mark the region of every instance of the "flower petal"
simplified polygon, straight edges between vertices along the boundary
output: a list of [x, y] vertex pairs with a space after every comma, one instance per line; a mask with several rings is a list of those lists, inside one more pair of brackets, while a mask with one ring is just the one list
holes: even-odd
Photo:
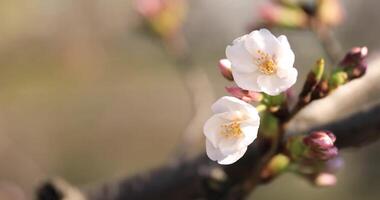
[[223, 119], [223, 113], [221, 113], [219, 114], [213, 115], [212, 117], [208, 119], [204, 125], [203, 130], [204, 134], [208, 140], [212, 143], [212, 145], [216, 147], [218, 146], [217, 144], [219, 140], [221, 129], [221, 125], [227, 121]]
[[218, 160], [218, 163], [224, 165], [228, 165], [233, 163], [240, 159], [245, 153], [247, 149], [247, 147], [245, 147], [241, 149], [233, 154], [230, 155], [224, 158], [225, 159]]
[[242, 141], [242, 143], [246, 146], [250, 145], [257, 137], [259, 126], [260, 125], [256, 122], [258, 124], [243, 123], [241, 124], [241, 128], [244, 135], [244, 137]]
[[214, 113], [233, 112], [237, 112], [241, 110], [255, 109], [253, 106], [235, 97], [225, 96], [223, 97], [222, 97], [213, 104], [211, 108], [212, 109]]
[[247, 49], [251, 54], [252, 55], [256, 57], [258, 56], [257, 51], [260, 50], [266, 53], [271, 55], [275, 54], [280, 45], [277, 39], [269, 30], [265, 29], [262, 29], [251, 32], [246, 38], [245, 41], [245, 45]]
[[267, 76], [269, 75], [262, 75], [258, 77], [258, 83], [260, 87], [263, 92], [273, 96], [277, 95], [291, 87], [296, 81], [298, 73], [296, 69], [294, 68], [290, 68], [288, 72], [286, 77], [280, 78], [279, 76], [275, 75]]
[[287, 37], [282, 35], [283, 36], [278, 37], [278, 40], [280, 44], [280, 46], [275, 54], [276, 61], [279, 68], [280, 69], [289, 68], [293, 67], [295, 60], [295, 55], [293, 51], [291, 50], [290, 45], [288, 41]]
[[251, 72], [256, 70], [257, 66], [253, 63], [253, 59], [252, 56], [247, 50], [244, 44], [244, 39], [239, 39], [234, 41], [232, 45], [227, 46], [226, 51], [226, 55], [227, 59], [231, 61], [232, 65], [232, 69], [243, 72]]
[[284, 35], [280, 35], [277, 39], [281, 45], [285, 48], [290, 48], [288, 49], [292, 48], [290, 46], [290, 44], [286, 36]]
[[221, 160], [225, 158], [226, 156], [222, 154], [219, 150], [220, 149], [215, 148], [211, 143], [210, 141], [206, 139], [206, 153], [209, 158], [214, 161], [219, 160]]
[[262, 74], [258, 71], [253, 72], [249, 73], [243, 73], [232, 70], [232, 72], [234, 79], [235, 83], [241, 88], [247, 90], [258, 92], [262, 91], [257, 83], [258, 76]]
[[237, 151], [238, 151], [246, 146], [242, 141], [243, 141], [243, 138], [225, 138], [221, 137], [221, 139], [218, 144], [218, 148], [222, 154], [227, 156], [232, 154]]

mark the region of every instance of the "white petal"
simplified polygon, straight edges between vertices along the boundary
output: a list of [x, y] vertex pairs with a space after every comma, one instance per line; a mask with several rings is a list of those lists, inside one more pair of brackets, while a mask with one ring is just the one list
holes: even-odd
[[259, 126], [260, 122], [260, 117], [256, 108], [252, 107], [255, 109], [251, 110], [247, 110], [246, 115], [248, 115], [246, 120], [242, 123], [246, 124], [245, 123], [256, 126]]
[[279, 42], [283, 47], [288, 48], [290, 49], [290, 47], [291, 49], [290, 44], [286, 36], [284, 35], [282, 35], [277, 38]]
[[227, 121], [222, 118], [223, 114], [216, 114], [209, 118], [204, 125], [203, 130], [204, 134], [209, 141], [216, 147], [218, 146], [218, 143], [220, 135], [221, 129], [221, 125]]
[[249, 34], [246, 38], [245, 43], [245, 45], [247, 49], [252, 55], [256, 56], [258, 50], [264, 51], [266, 53], [272, 55], [276, 52], [280, 45], [277, 39], [269, 30], [265, 29], [261, 29], [258, 31], [254, 31]]
[[242, 131], [244, 135], [244, 137], [242, 143], [246, 146], [250, 145], [257, 137], [259, 125], [257, 124], [253, 124], [245, 123], [243, 124], [242, 122], [241, 127]]
[[281, 74], [281, 69], [283, 69], [292, 68], [294, 64], [295, 60], [295, 55], [293, 51], [291, 50], [289, 42], [288, 43], [287, 37], [282, 35], [278, 39], [280, 46], [275, 54], [276, 61], [279, 68], [278, 72], [278, 76], [283, 77]]
[[253, 72], [249, 73], [243, 73], [232, 70], [232, 72], [234, 79], [235, 83], [241, 88], [247, 90], [253, 91], [260, 92], [261, 90], [257, 82], [258, 76], [262, 74], [258, 71]]
[[211, 143], [210, 141], [206, 139], [206, 153], [209, 158], [214, 161], [219, 160], [221, 160], [225, 158], [226, 156], [222, 154], [219, 150], [220, 149], [215, 148]]
[[245, 147], [240, 150], [224, 158], [225, 159], [218, 160], [218, 163], [224, 165], [228, 165], [233, 163], [240, 159], [245, 153], [247, 149], [247, 147]]
[[251, 72], [256, 70], [257, 68], [255, 64], [253, 63], [253, 59], [252, 55], [248, 52], [244, 44], [244, 41], [245, 40], [241, 39], [238, 41], [235, 40], [233, 45], [231, 46], [232, 45], [227, 46], [226, 51], [226, 55], [227, 59], [231, 61], [232, 65], [232, 69], [243, 72]]
[[222, 137], [218, 144], [218, 148], [222, 154], [227, 156], [234, 153], [234, 152], [238, 151], [246, 146], [248, 146], [243, 143], [243, 138], [224, 138]]
[[211, 108], [212, 109], [214, 113], [232, 112], [241, 111], [239, 110], [255, 109], [253, 106], [235, 97], [225, 96], [223, 97], [222, 97], [213, 104]]
[[258, 83], [260, 87], [263, 92], [273, 96], [277, 95], [291, 87], [296, 81], [298, 73], [296, 69], [295, 68], [290, 68], [286, 77], [280, 78], [279, 76], [275, 75], [267, 76], [269, 75], [263, 75], [259, 76], [258, 81]]

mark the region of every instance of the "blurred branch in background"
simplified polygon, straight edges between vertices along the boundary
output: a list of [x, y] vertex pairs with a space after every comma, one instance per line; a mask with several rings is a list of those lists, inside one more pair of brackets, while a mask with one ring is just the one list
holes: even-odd
[[337, 64], [343, 53], [339, 42], [334, 35], [333, 28], [341, 24], [345, 18], [345, 14], [340, 0], [273, 0], [268, 2], [261, 7], [260, 11], [260, 15], [262, 19], [262, 22], [258, 24], [254, 24], [250, 29], [255, 29], [259, 26], [272, 27], [278, 27], [302, 30], [308, 30], [315, 34], [316, 38], [320, 41], [321, 46], [324, 50], [329, 59], [333, 64]]
[[187, 11], [188, 3], [186, 0], [136, 0], [136, 9], [144, 21], [148, 29], [162, 40], [169, 54], [175, 62], [177, 68], [182, 77], [183, 84], [191, 100], [191, 118], [181, 137], [176, 150], [174, 161], [191, 158], [198, 153], [199, 145], [203, 136], [197, 132], [201, 132], [203, 123], [206, 119], [208, 115], [208, 108], [214, 99], [211, 86], [207, 76], [202, 68], [194, 65], [188, 41], [183, 32], [183, 25]]

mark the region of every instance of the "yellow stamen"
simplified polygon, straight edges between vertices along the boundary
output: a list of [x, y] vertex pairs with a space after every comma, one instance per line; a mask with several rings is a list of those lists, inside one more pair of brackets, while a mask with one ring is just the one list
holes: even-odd
[[241, 130], [240, 126], [240, 122], [237, 121], [233, 121], [233, 122], [221, 125], [222, 126], [222, 130], [221, 133], [224, 137], [229, 138], [237, 138], [243, 136], [242, 130]]
[[260, 50], [259, 50], [256, 52], [260, 55], [259, 56], [256, 60], [256, 62], [259, 68], [259, 71], [267, 75], [269, 75], [273, 74], [277, 72], [277, 64], [271, 56], [264, 52]]

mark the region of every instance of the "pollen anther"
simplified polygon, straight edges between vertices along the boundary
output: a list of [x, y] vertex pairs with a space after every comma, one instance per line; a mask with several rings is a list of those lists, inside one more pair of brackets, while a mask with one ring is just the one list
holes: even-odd
[[233, 137], [234, 138], [241, 137], [243, 134], [240, 126], [240, 122], [234, 121], [233, 122], [225, 124], [221, 124], [222, 128], [221, 134], [225, 137], [229, 138]]

